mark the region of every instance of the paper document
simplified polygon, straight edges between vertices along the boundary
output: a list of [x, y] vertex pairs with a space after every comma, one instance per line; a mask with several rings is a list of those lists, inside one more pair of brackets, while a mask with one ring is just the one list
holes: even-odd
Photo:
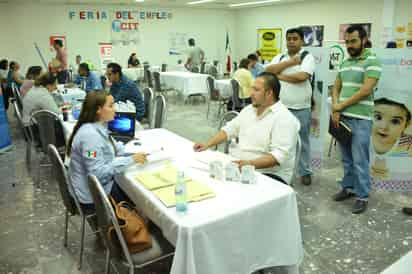
[[[177, 170], [172, 166], [166, 166], [166, 167], [162, 169], [157, 171], [147, 172], [142, 172], [138, 174], [135, 178], [138, 182], [142, 184], [146, 189], [152, 190], [174, 185], [175, 185], [176, 180], [177, 176]], [[185, 178], [185, 180], [190, 180], [189, 178]]]
[[173, 158], [173, 156], [171, 152], [166, 150], [161, 146], [157, 145], [143, 145], [140, 140], [136, 139], [129, 142], [125, 145], [125, 153], [133, 154], [136, 153], [144, 153], [148, 154], [147, 157], [148, 162], [151, 163], [149, 162], [161, 161]]
[[[194, 202], [215, 197], [216, 196], [212, 189], [205, 184], [195, 181], [188, 181], [186, 186], [187, 188], [187, 202]], [[154, 190], [153, 192], [162, 202], [167, 207], [171, 207], [176, 205], [175, 192], [175, 185]]]

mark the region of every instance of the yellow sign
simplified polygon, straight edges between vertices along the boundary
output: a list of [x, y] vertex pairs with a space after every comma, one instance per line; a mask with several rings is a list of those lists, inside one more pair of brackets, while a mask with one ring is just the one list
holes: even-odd
[[269, 28], [267, 29], [259, 29], [257, 30], [258, 38], [258, 50], [260, 51], [262, 60], [271, 62], [273, 58], [281, 52], [282, 34], [282, 29], [278, 28]]

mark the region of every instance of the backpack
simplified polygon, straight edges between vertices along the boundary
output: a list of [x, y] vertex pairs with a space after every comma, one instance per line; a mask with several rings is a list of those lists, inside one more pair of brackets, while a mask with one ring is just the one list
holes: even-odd
[[[315, 73], [313, 73], [311, 77], [310, 83], [312, 91], [311, 100], [311, 109], [313, 110], [315, 106], [315, 102], [313, 97], [313, 93], [315, 86]], [[307, 50], [303, 51], [300, 57], [301, 59], [301, 61], [303, 61], [305, 57], [309, 54], [309, 51], [305, 51]], [[286, 56], [285, 54], [282, 54], [279, 60], [280, 63]]]

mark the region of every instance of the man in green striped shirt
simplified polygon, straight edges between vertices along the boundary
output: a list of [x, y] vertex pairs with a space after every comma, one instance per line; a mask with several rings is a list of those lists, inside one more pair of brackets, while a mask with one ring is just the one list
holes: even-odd
[[352, 137], [351, 144], [347, 146], [340, 144], [344, 169], [344, 176], [341, 183], [342, 190], [333, 196], [334, 201], [342, 201], [356, 195], [356, 201], [352, 209], [352, 213], [357, 214], [364, 212], [367, 208], [371, 182], [369, 170], [369, 150], [372, 122], [372, 115], [374, 103], [373, 91], [380, 77], [382, 69], [379, 61], [375, 55], [368, 49], [364, 47], [368, 38], [365, 30], [359, 25], [352, 25], [345, 31], [345, 41], [350, 57], [345, 60], [340, 67], [333, 91], [332, 100], [332, 117], [335, 127], [339, 127], [340, 120], [347, 125], [352, 131]]

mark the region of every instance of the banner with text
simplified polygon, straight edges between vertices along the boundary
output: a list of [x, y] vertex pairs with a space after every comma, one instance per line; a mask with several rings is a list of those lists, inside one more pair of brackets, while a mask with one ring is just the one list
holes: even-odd
[[257, 29], [257, 37], [258, 45], [257, 47], [261, 54], [262, 60], [269, 62], [277, 55], [281, 53], [282, 37], [282, 28], [266, 28], [264, 29]]

